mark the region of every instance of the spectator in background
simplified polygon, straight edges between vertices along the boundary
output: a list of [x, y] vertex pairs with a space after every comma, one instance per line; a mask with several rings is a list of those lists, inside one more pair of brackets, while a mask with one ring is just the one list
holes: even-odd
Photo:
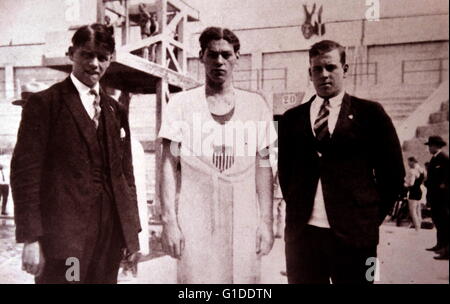
[[[139, 234], [139, 247], [140, 245], [139, 259], [143, 256], [147, 256], [150, 252], [149, 242], [150, 242], [149, 236], [148, 211], [146, 193], [146, 171], [145, 152], [143, 146], [137, 139], [132, 136], [131, 139], [132, 161], [136, 187], [137, 199], [140, 224], [142, 229]], [[138, 269], [138, 263], [131, 263], [124, 260], [122, 262], [122, 271], [119, 275], [119, 281], [129, 281], [131, 278], [127, 275], [130, 270], [133, 277], [137, 277]]]
[[[156, 15], [149, 12], [148, 11], [144, 3], [140, 3], [138, 7], [139, 9], [139, 23], [141, 31], [141, 39], [145, 39], [154, 35], [159, 31], [159, 25], [157, 21]], [[156, 61], [156, 56], [155, 49], [156, 43], [151, 45], [143, 48], [142, 57], [152, 62]]]
[[2, 164], [0, 164], [0, 199], [2, 202], [2, 209], [1, 214], [6, 216], [7, 214], [8, 216], [7, 209], [7, 205], [9, 193], [9, 187], [8, 176], [6, 173]]
[[33, 78], [32, 80], [26, 83], [21, 86], [21, 99], [19, 99], [12, 101], [12, 104], [16, 105], [21, 106], [23, 107], [26, 103], [31, 94], [41, 91], [42, 91], [48, 88], [48, 86], [42, 83], [37, 81]]
[[[138, 205], [139, 217], [142, 231], [139, 234], [140, 254], [145, 256], [150, 253], [149, 242], [149, 227], [148, 222], [149, 218], [147, 201], [146, 178], [146, 164], [144, 148], [139, 140], [133, 136], [131, 136], [131, 146], [133, 170], [135, 181]], [[128, 117], [129, 117], [130, 105], [132, 94], [128, 92], [115, 90], [110, 96], [118, 100], [118, 101], [125, 109]], [[117, 97], [117, 93], [121, 92]]]
[[447, 143], [439, 136], [430, 136], [425, 145], [428, 145], [429, 152], [432, 156], [428, 166], [427, 178], [425, 184], [427, 188], [427, 200], [431, 207], [432, 219], [437, 231], [437, 241], [436, 245], [426, 250], [433, 251], [439, 254], [433, 258], [441, 260], [449, 260], [449, 157], [441, 150]]
[[112, 22], [111, 23], [111, 19], [110, 16], [106, 15], [105, 15], [104, 19], [104, 23], [107, 29], [110, 33], [112, 35], [114, 35], [114, 26]]
[[408, 157], [408, 163], [409, 169], [405, 178], [405, 186], [408, 190], [408, 205], [410, 214], [416, 231], [419, 231], [421, 227], [422, 217], [421, 207], [422, 191], [421, 186], [425, 178], [425, 171], [418, 163], [415, 157]]

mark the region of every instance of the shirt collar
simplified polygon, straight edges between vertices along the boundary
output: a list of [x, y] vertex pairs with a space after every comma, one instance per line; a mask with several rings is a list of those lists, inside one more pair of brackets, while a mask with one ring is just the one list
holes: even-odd
[[94, 89], [97, 93], [98, 95], [99, 91], [99, 84], [98, 82], [91, 88], [87, 86], [80, 81], [72, 74], [71, 72], [70, 77], [73, 83], [80, 95], [87, 95], [91, 89]]
[[442, 150], [439, 149], [434, 155], [433, 153], [433, 157], [436, 157]]
[[[338, 107], [342, 104], [343, 98], [345, 94], [345, 89], [338, 94], [338, 95], [331, 98], [328, 98], [329, 102], [330, 102], [330, 106], [331, 108]], [[322, 102], [323, 102], [324, 98], [321, 97], [317, 95]]]

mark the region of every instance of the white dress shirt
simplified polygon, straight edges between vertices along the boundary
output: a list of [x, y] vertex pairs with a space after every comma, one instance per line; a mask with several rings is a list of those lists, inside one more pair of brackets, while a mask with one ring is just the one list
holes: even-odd
[[81, 82], [71, 73], [70, 76], [71, 79], [78, 92], [83, 105], [90, 118], [93, 119], [95, 112], [94, 106], [93, 104], [95, 97], [94, 95], [90, 93], [90, 90], [93, 89], [99, 94], [99, 83], [96, 83], [94, 87], [92, 89]]
[[434, 158], [440, 153], [441, 153], [442, 150], [438, 150], [437, 152], [433, 154], [432, 158]]
[[[309, 225], [311, 225], [323, 228], [330, 228], [328, 218], [326, 212], [321, 181], [319, 177], [319, 179], [315, 197], [313, 209], [311, 216], [308, 222]], [[332, 133], [333, 134], [338, 118], [341, 107], [342, 102], [345, 91], [343, 91], [338, 95], [329, 99], [330, 104], [329, 108], [328, 125], [328, 129], [331, 137]], [[310, 112], [310, 121], [313, 134], [315, 135], [314, 128], [314, 124], [324, 100], [322, 97], [316, 96], [311, 105]]]

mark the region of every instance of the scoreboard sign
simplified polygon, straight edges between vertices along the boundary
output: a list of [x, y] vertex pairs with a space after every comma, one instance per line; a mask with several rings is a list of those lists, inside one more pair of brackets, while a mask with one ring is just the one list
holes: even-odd
[[300, 105], [304, 97], [305, 93], [306, 92], [286, 92], [282, 93], [274, 93], [273, 96], [273, 111], [274, 115], [281, 115], [288, 110], [296, 106]]

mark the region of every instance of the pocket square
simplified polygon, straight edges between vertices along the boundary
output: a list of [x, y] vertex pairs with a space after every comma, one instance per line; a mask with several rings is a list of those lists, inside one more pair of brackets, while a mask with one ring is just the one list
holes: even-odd
[[122, 129], [121, 127], [120, 132], [120, 138], [123, 139], [126, 137], [126, 132], [123, 127]]

